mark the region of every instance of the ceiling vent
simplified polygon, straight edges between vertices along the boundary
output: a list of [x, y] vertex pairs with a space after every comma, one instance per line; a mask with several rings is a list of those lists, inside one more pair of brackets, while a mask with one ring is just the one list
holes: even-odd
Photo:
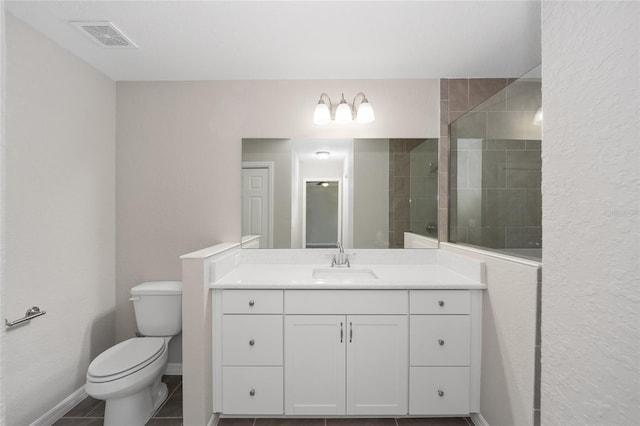
[[99, 45], [106, 48], [137, 48], [137, 45], [125, 36], [113, 23], [106, 21], [70, 21], [70, 24], [79, 29], [92, 40]]

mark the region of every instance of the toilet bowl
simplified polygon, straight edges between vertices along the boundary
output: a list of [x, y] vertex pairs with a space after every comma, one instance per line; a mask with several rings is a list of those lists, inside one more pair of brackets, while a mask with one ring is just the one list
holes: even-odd
[[88, 369], [85, 390], [94, 399], [106, 400], [104, 422], [104, 426], [142, 426], [149, 420], [154, 412], [168, 396], [167, 386], [160, 380], [168, 362], [168, 345], [173, 336], [181, 331], [181, 282], [150, 282], [134, 287], [131, 292], [139, 329], [158, 337], [136, 337], [122, 342], [108, 349], [93, 360]]

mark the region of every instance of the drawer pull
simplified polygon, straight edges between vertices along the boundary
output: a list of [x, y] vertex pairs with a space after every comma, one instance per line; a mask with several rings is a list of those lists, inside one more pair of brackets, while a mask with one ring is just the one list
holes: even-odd
[[444, 340], [440, 339], [438, 339], [438, 342], [440, 346], [443, 346], [445, 344]]
[[254, 396], [256, 392], [255, 389], [251, 389], [249, 393], [250, 396]]
[[445, 303], [443, 300], [439, 300], [438, 303], [438, 304], [440, 307], [444, 307]]
[[251, 339], [249, 342], [249, 344], [250, 346], [254, 346], [255, 344], [255, 339]]
[[437, 391], [439, 396], [442, 397], [444, 396], [444, 391], [443, 391], [440, 389]]
[[250, 300], [249, 302], [249, 306], [252, 307], [255, 305], [255, 301], [254, 300]]

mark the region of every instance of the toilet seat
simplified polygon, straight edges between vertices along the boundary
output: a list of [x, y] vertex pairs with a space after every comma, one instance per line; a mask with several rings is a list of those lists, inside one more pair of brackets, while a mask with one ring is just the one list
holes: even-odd
[[114, 381], [130, 375], [142, 369], [156, 360], [166, 351], [165, 339], [161, 337], [143, 337], [141, 338], [132, 338], [122, 342], [108, 349], [93, 360], [88, 369], [87, 376], [87, 380], [94, 383], [100, 383]]

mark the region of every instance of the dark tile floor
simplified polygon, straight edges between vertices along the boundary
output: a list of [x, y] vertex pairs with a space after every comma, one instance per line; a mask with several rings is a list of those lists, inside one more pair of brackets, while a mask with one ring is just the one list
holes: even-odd
[[[325, 418], [315, 419], [280, 419], [250, 418], [246, 419], [230, 418], [220, 419], [217, 426], [473, 426], [471, 419], [463, 417], [453, 417], [449, 418], [427, 418], [345, 419]], [[145, 426], [182, 426], [182, 376], [163, 376], [163, 380], [168, 386], [169, 396]], [[104, 402], [88, 397], [69, 411], [59, 420], [52, 426], [102, 426], [104, 415]]]
[[[163, 376], [163, 381], [167, 384], [169, 395], [167, 399], [160, 407], [145, 426], [182, 426], [182, 376]], [[88, 397], [73, 408], [52, 426], [103, 426], [105, 402]]]

